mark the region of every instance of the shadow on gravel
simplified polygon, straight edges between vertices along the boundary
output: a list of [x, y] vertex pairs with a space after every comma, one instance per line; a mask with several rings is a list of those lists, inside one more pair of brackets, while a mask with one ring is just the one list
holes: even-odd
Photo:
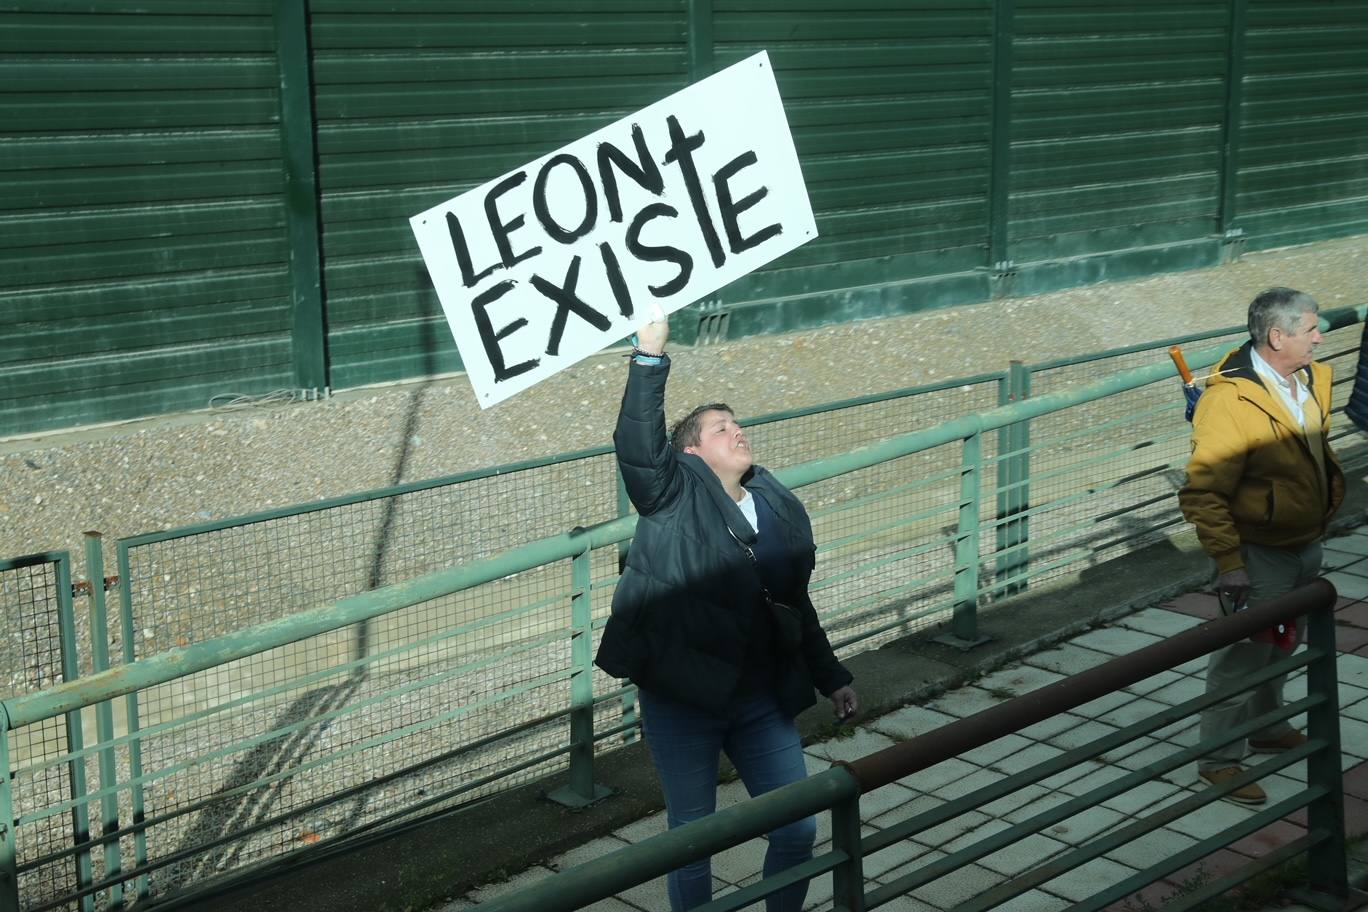
[[[297, 730], [255, 746], [241, 758], [221, 787], [210, 798], [174, 854], [191, 856], [191, 860], [168, 868], [170, 883], [189, 885], [236, 867], [253, 833], [322, 809], [331, 803], [327, 797], [278, 813], [272, 813], [278, 800], [290, 787], [294, 776], [285, 773], [303, 763], [331, 724], [331, 718], [304, 725], [307, 720], [328, 715], [346, 706], [368, 680], [369, 665], [357, 664], [345, 681], [301, 694], [271, 723], [270, 732], [301, 725]], [[404, 480], [419, 427], [422, 403], [433, 382], [431, 378], [415, 386], [410, 399], [389, 484], [398, 485]], [[382, 586], [400, 499], [387, 497], [376, 531], [367, 574], [367, 592]], [[367, 788], [350, 797], [350, 807], [342, 814], [329, 813], [328, 837], [344, 835], [360, 823], [370, 799]], [[424, 375], [431, 377], [436, 371], [436, 334], [433, 322], [425, 322], [420, 327]], [[372, 622], [368, 620], [353, 625], [352, 659], [359, 662], [371, 654]], [[279, 776], [263, 788], [253, 788], [253, 783]], [[305, 837], [321, 835], [305, 823]]]
[[[273, 817], [272, 810], [281, 794], [290, 789], [293, 775], [282, 775], [263, 788], [254, 786], [261, 781], [294, 768], [310, 752], [330, 723], [326, 721], [304, 726], [292, 732], [259, 744], [242, 757], [218, 791], [205, 801], [205, 806], [173, 855], [190, 854], [192, 859], [168, 868], [168, 880], [175, 885], [189, 885], [236, 867], [253, 833], [311, 810], [305, 807]], [[344, 706], [364, 680], [354, 675], [345, 682], [303, 693], [273, 721], [272, 730], [288, 727]], [[348, 827], [360, 811], [357, 807], [349, 816]]]

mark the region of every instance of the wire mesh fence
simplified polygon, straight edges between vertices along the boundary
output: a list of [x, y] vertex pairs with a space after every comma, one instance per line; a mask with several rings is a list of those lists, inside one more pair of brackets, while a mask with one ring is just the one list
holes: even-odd
[[[379, 617], [364, 655], [357, 655], [352, 629], [338, 629], [139, 692], [141, 730], [120, 729], [97, 748], [117, 756], [119, 817], [127, 826], [129, 797], [136, 786], [144, 801], [145, 858], [138, 857], [131, 839], [121, 845], [121, 867], [128, 890], [138, 889], [137, 875], [148, 874], [143, 895], [163, 897], [294, 850], [348, 837], [501, 791], [563, 768], [567, 741], [565, 685], [569, 675], [568, 563], [545, 566]], [[27, 909], [69, 894], [67, 880], [36, 885], [24, 893]], [[48, 784], [36, 779], [22, 786], [32, 802], [59, 801]], [[58, 748], [44, 757], [43, 776], [58, 774], [71, 756]], [[34, 809], [49, 822], [60, 819], [61, 803]], [[130, 775], [130, 748], [140, 748], [141, 776]], [[607, 550], [599, 562], [615, 569], [615, 551]], [[96, 863], [96, 882], [110, 867]], [[23, 828], [25, 844], [37, 832]]]
[[[1078, 572], [1079, 568], [1099, 565], [1131, 550], [1155, 543], [1183, 526], [1176, 499], [1190, 449], [1190, 426], [1184, 418], [1181, 385], [1175, 370], [1174, 379], [1158, 381], [1099, 401], [1032, 419], [1029, 455], [1029, 579], [1037, 585]], [[1353, 325], [1328, 332], [1316, 356], [1334, 370], [1331, 443], [1342, 460], [1355, 465], [1368, 458], [1368, 448], [1342, 415], [1357, 362], [1361, 326]], [[1109, 357], [1083, 359], [1032, 367], [1031, 395], [1039, 395], [1096, 379], [1101, 374], [1162, 361], [1173, 339], [1121, 351]], [[1185, 340], [1195, 347], [1238, 346], [1249, 338], [1242, 330]], [[1199, 386], [1209, 371], [1198, 371]]]
[[1182, 415], [1181, 394], [1173, 383], [1159, 382], [1086, 406], [1033, 420], [1029, 477], [1029, 577], [1033, 585], [1109, 560], [1125, 550], [1136, 549], [1174, 530], [1181, 521], [1175, 494], [1182, 483], [1191, 430]]
[[[90, 706], [84, 723], [103, 732], [93, 748], [80, 746], [81, 724], [53, 718], [12, 731], [8, 742], [20, 830], [23, 908], [79, 908], [82, 888], [100, 909], [122, 890], [154, 898], [186, 893], [256, 864], [449, 808], [566, 770], [572, 750], [571, 702], [576, 680], [591, 682], [592, 736], [602, 750], [635, 737], [634, 692], [588, 664], [610, 610], [621, 550], [615, 543], [587, 553], [587, 576], [575, 577], [569, 559], [547, 563], [136, 691], [132, 698]], [[1023, 588], [1048, 585], [1173, 532], [1181, 522], [1175, 501], [1190, 438], [1176, 376], [1030, 420], [1029, 434], [982, 433], [969, 459], [962, 440], [934, 446], [800, 488], [820, 549], [811, 594], [838, 653], [848, 655], [947, 620], [968, 573], [981, 605]], [[535, 465], [447, 479], [119, 542], [119, 617], [109, 649], [115, 664], [237, 632], [445, 567], [469, 564], [511, 548], [612, 519], [622, 510], [612, 455], [601, 449]], [[755, 419], [747, 429], [760, 461], [774, 468], [806, 462], [995, 407], [1012, 393], [1006, 373]], [[25, 619], [4, 640], [11, 695], [55, 684], [50, 613], [63, 588], [56, 570], [0, 562], [0, 589], [7, 617]], [[1034, 369], [1032, 393], [1053, 391], [1167, 357], [1158, 344]], [[1331, 332], [1320, 352], [1336, 369], [1336, 410], [1349, 392], [1359, 326]], [[1343, 457], [1363, 459], [1365, 450], [1342, 421], [1331, 436]], [[576, 649], [575, 599], [587, 605], [589, 650]], [[74, 815], [83, 815], [89, 839], [72, 837]], [[1019, 494], [1019, 507], [1004, 509], [1006, 494]]]
[[[771, 470], [841, 453], [893, 436], [927, 428], [964, 415], [986, 410], [999, 404], [1005, 374], [1000, 372], [958, 379], [944, 383], [906, 389], [877, 396], [826, 405], [812, 409], [742, 420], [757, 460]], [[803, 496], [814, 496], [810, 487]]]
[[65, 679], [63, 655], [74, 655], [74, 643], [66, 642], [63, 633], [63, 620], [71, 621], [70, 559], [66, 551], [24, 557], [0, 561], [0, 610], [5, 621], [5, 628], [0, 640], [0, 664], [4, 676], [0, 680], [0, 699], [5, 699], [15, 694], [41, 690]]
[[[69, 755], [82, 744], [82, 719], [77, 711], [12, 728], [5, 736], [12, 818], [21, 821], [38, 815], [28, 827], [24, 839], [15, 841], [16, 872], [21, 895], [56, 896], [73, 893], [92, 881], [90, 854], [69, 851], [91, 827], [87, 809], [79, 800], [96, 774], [91, 759]], [[6, 619], [5, 635], [0, 638], [7, 675], [2, 698], [40, 690], [79, 676], [75, 638], [69, 553], [56, 552], [0, 561], [0, 616]], [[42, 816], [43, 808], [54, 801], [64, 809], [61, 814]]]
[[[136, 639], [134, 655], [146, 655], [288, 615], [446, 567], [475, 561], [506, 549], [618, 516], [615, 471], [612, 453], [604, 450], [563, 456], [537, 464], [504, 467], [366, 494], [193, 528], [122, 540], [118, 545], [123, 611]], [[365, 631], [354, 631], [364, 649]]]
[[[798, 493], [812, 519], [818, 550], [818, 566], [811, 584], [812, 600], [840, 655], [853, 654], [939, 622], [950, 609], [945, 597], [952, 581], [960, 460], [957, 447], [948, 446], [909, 455], [805, 487]], [[996, 372], [906, 391], [894, 397], [852, 402], [841, 408], [761, 420], [747, 426], [747, 435], [759, 459], [772, 469], [834, 455], [896, 435], [929, 428], [955, 418], [996, 407], [1002, 400], [1006, 374]], [[985, 446], [989, 459], [996, 458], [996, 434]]]
[[955, 535], [959, 504], [960, 456], [958, 443], [913, 454], [804, 488], [798, 492], [812, 515], [819, 564], [811, 585], [811, 597], [838, 652], [848, 656], [939, 622], [949, 610], [955, 567]]

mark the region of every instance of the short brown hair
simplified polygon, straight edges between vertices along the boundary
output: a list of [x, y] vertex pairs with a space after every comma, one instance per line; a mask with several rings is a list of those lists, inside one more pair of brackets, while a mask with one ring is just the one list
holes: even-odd
[[695, 408], [687, 415], [674, 424], [670, 432], [670, 443], [676, 451], [682, 451], [688, 447], [697, 446], [701, 438], [700, 419], [703, 414], [710, 411], [721, 411], [735, 416], [733, 411], [727, 404], [718, 402], [702, 405]]

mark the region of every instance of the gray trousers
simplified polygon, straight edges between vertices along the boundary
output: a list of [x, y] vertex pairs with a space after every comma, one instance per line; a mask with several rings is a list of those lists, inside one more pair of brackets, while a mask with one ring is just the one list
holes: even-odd
[[[1317, 542], [1300, 549], [1280, 549], [1247, 544], [1240, 547], [1251, 583], [1249, 605], [1254, 607], [1309, 583], [1319, 575], [1322, 561], [1322, 546]], [[1281, 707], [1286, 676], [1282, 675], [1212, 706], [1202, 713], [1200, 731], [1203, 740], [1222, 734], [1249, 719]], [[1206, 684], [1207, 693], [1223, 688], [1285, 657], [1286, 653], [1271, 643], [1245, 640], [1213, 652], [1209, 659]], [[1212, 771], [1238, 764], [1245, 756], [1246, 740], [1242, 738], [1218, 748], [1199, 760], [1199, 771]], [[1274, 738], [1291, 731], [1291, 727], [1283, 720], [1253, 735], [1257, 739]], [[1305, 635], [1305, 619], [1298, 618], [1298, 643]]]

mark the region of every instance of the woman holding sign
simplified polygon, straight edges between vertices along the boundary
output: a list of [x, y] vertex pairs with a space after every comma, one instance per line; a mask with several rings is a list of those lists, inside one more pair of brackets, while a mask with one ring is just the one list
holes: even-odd
[[[664, 352], [669, 326], [660, 315], [639, 332], [614, 438], [621, 473], [640, 518], [595, 663], [612, 675], [630, 679], [639, 686], [643, 732], [662, 783], [671, 829], [714, 812], [719, 756], [725, 751], [752, 797], [804, 778], [807, 772], [794, 716], [815, 702], [814, 687], [829, 697], [840, 719], [851, 717], [858, 707], [850, 673], [836, 659], [806, 591], [816, 552], [808, 516], [796, 497], [752, 459], [748, 442], [730, 409], [721, 403], [698, 407], [665, 435], [664, 392], [670, 364]], [[816, 822], [810, 817], [771, 832], [763, 873], [769, 876], [811, 858]], [[671, 908], [681, 912], [711, 900], [711, 862], [706, 859], [672, 872], [667, 879]], [[806, 880], [768, 897], [768, 912], [800, 912], [807, 890]]]

